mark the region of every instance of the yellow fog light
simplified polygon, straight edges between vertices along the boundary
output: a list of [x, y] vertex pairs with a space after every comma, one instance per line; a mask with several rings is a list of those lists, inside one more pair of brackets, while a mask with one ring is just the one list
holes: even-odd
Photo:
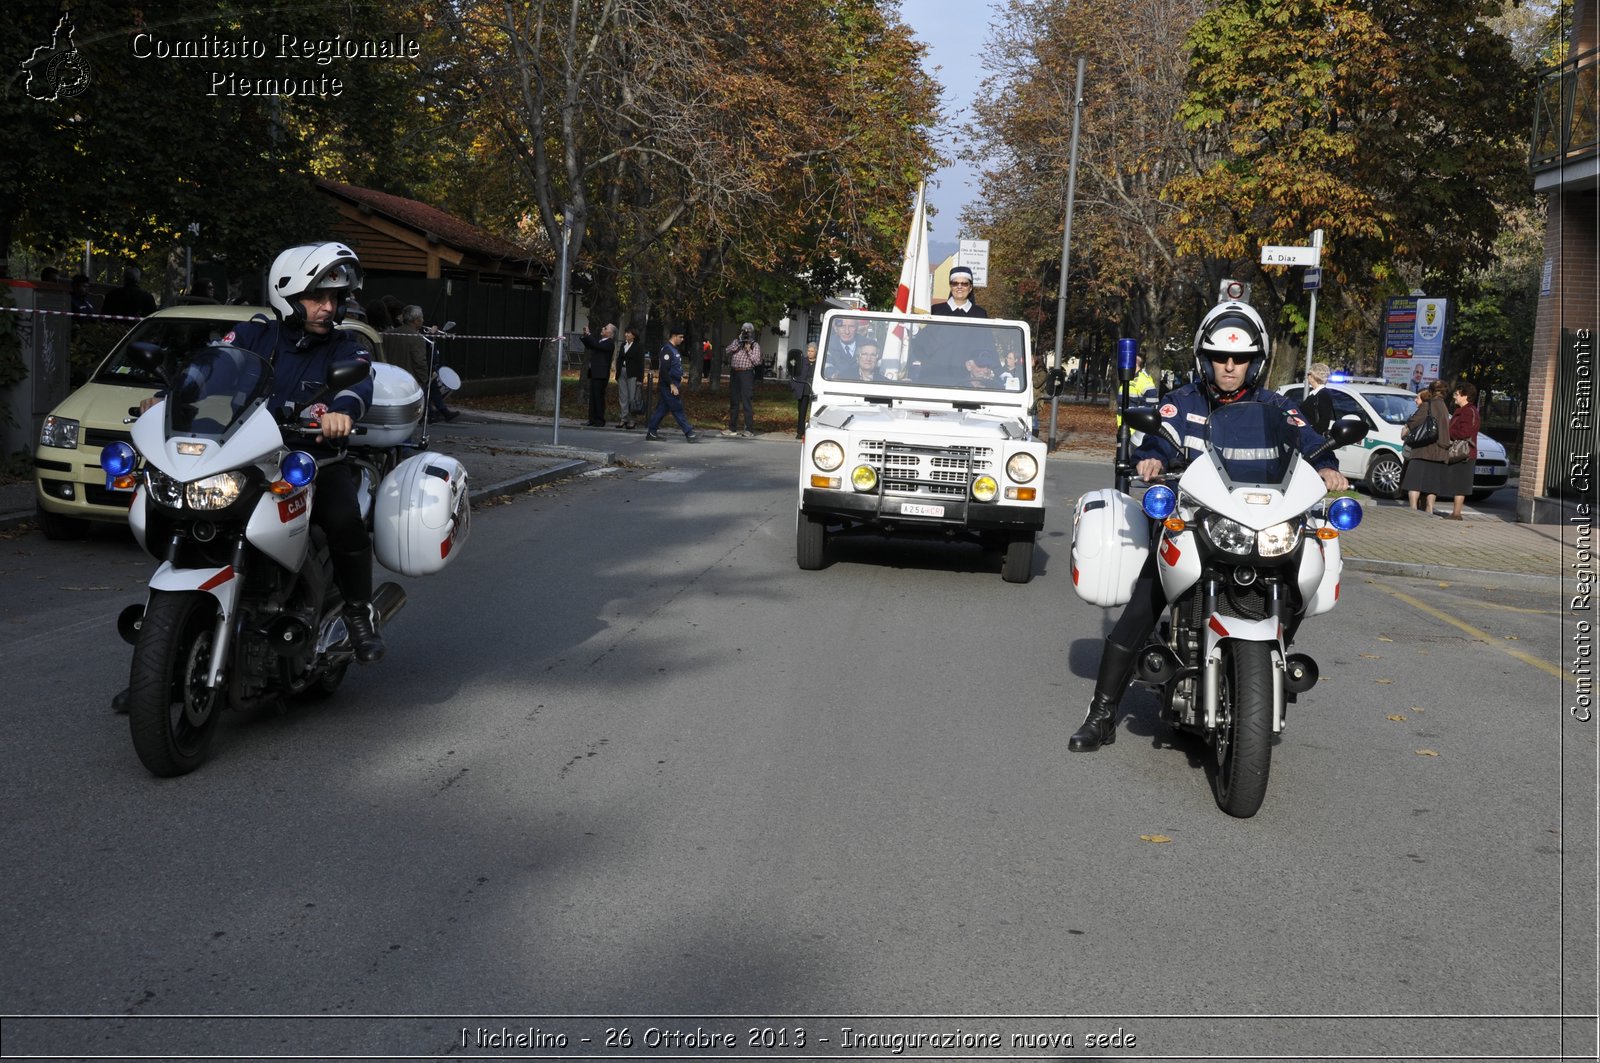
[[877, 474], [871, 466], [863, 464], [856, 467], [853, 471], [851, 477], [852, 484], [855, 489], [863, 492], [872, 490], [876, 487], [878, 480]]
[[993, 501], [999, 490], [997, 482], [992, 476], [985, 474], [977, 477], [973, 482], [971, 490], [974, 498], [983, 502]]

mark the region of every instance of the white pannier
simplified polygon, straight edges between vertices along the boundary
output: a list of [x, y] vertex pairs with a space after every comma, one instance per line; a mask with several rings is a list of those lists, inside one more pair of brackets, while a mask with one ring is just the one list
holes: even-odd
[[456, 458], [434, 452], [420, 453], [399, 464], [380, 484], [374, 514], [374, 551], [379, 563], [393, 572], [412, 577], [436, 573], [456, 557], [467, 538], [470, 525], [467, 470]]
[[1150, 525], [1148, 516], [1131, 496], [1110, 487], [1086, 493], [1078, 500], [1075, 511], [1071, 559], [1071, 571], [1074, 590], [1082, 600], [1097, 606], [1118, 606], [1126, 604], [1131, 598], [1135, 582], [1148, 554]]
[[412, 375], [403, 368], [385, 363], [374, 363], [372, 367], [373, 400], [356, 425], [365, 429], [365, 434], [351, 438], [352, 445], [375, 448], [388, 448], [409, 441], [420, 422], [424, 396], [422, 389]]

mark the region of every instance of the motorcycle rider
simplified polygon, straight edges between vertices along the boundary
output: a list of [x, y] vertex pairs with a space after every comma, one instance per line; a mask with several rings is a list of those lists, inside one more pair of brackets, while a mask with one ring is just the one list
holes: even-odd
[[[288, 247], [275, 258], [268, 276], [268, 298], [276, 320], [259, 315], [231, 330], [221, 342], [260, 354], [273, 364], [274, 391], [270, 403], [275, 413], [291, 406], [296, 414], [321, 389], [333, 364], [350, 359], [372, 360], [357, 334], [334, 328], [343, 319], [345, 299], [361, 287], [362, 275], [358, 256], [342, 242], [325, 242]], [[334, 580], [346, 603], [345, 619], [356, 661], [365, 664], [381, 660], [386, 650], [372, 606], [371, 539], [359, 507], [359, 470], [346, 462], [319, 462], [311, 521], [324, 531], [332, 560]], [[315, 417], [322, 433], [304, 448], [320, 458], [332, 457], [337, 449], [327, 444], [346, 439], [373, 399], [371, 375], [355, 385], [321, 400], [301, 417]], [[117, 712], [127, 712], [128, 690], [112, 700]], [[141, 413], [163, 399], [160, 395], [142, 401]]]
[[[1161, 418], [1182, 438], [1188, 461], [1201, 456], [1205, 448], [1204, 427], [1213, 408], [1241, 401], [1259, 402], [1282, 408], [1299, 431], [1299, 450], [1308, 458], [1324, 442], [1292, 401], [1260, 385], [1269, 363], [1270, 346], [1264, 324], [1252, 306], [1234, 300], [1216, 304], [1204, 317], [1195, 335], [1194, 352], [1197, 374], [1195, 381], [1167, 393], [1160, 409]], [[1148, 551], [1127, 605], [1105, 641], [1094, 693], [1083, 725], [1069, 738], [1068, 749], [1075, 752], [1092, 751], [1115, 741], [1117, 709], [1134, 670], [1138, 652], [1147, 644], [1166, 601], [1155, 567], [1155, 550]], [[1159, 432], [1147, 434], [1132, 454], [1140, 481], [1158, 480], [1179, 454], [1172, 442]], [[1336, 458], [1330, 451], [1312, 462], [1330, 492], [1348, 489], [1348, 481], [1338, 471]]]

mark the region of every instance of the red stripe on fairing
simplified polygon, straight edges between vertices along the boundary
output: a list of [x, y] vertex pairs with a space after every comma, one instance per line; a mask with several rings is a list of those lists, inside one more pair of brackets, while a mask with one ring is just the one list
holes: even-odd
[[230, 565], [224, 568], [211, 578], [201, 585], [199, 589], [207, 591], [211, 590], [233, 579], [234, 577], [234, 571]]
[[1175, 566], [1181, 556], [1181, 552], [1174, 540], [1166, 538], [1162, 540], [1161, 553], [1162, 560], [1170, 567]]
[[1209, 628], [1221, 637], [1226, 637], [1230, 634], [1220, 623], [1214, 615], [1208, 622]]
[[1335, 589], [1335, 601], [1337, 602], [1339, 599], [1341, 591], [1341, 583], [1336, 582]]
[[1079, 584], [1080, 574], [1080, 569], [1074, 565], [1071, 571], [1072, 581], [1076, 587]]

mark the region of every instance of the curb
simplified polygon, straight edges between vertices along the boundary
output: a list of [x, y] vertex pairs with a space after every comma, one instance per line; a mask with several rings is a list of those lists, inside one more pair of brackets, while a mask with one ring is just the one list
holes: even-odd
[[468, 493], [469, 502], [474, 504], [566, 478], [596, 463], [585, 459], [579, 459], [541, 470], [516, 476]]
[[1421, 579], [1457, 582], [1493, 582], [1497, 587], [1512, 583], [1532, 591], [1560, 591], [1563, 585], [1563, 577], [1502, 570], [1485, 570], [1432, 564], [1356, 558], [1346, 556], [1344, 560], [1344, 570]]

